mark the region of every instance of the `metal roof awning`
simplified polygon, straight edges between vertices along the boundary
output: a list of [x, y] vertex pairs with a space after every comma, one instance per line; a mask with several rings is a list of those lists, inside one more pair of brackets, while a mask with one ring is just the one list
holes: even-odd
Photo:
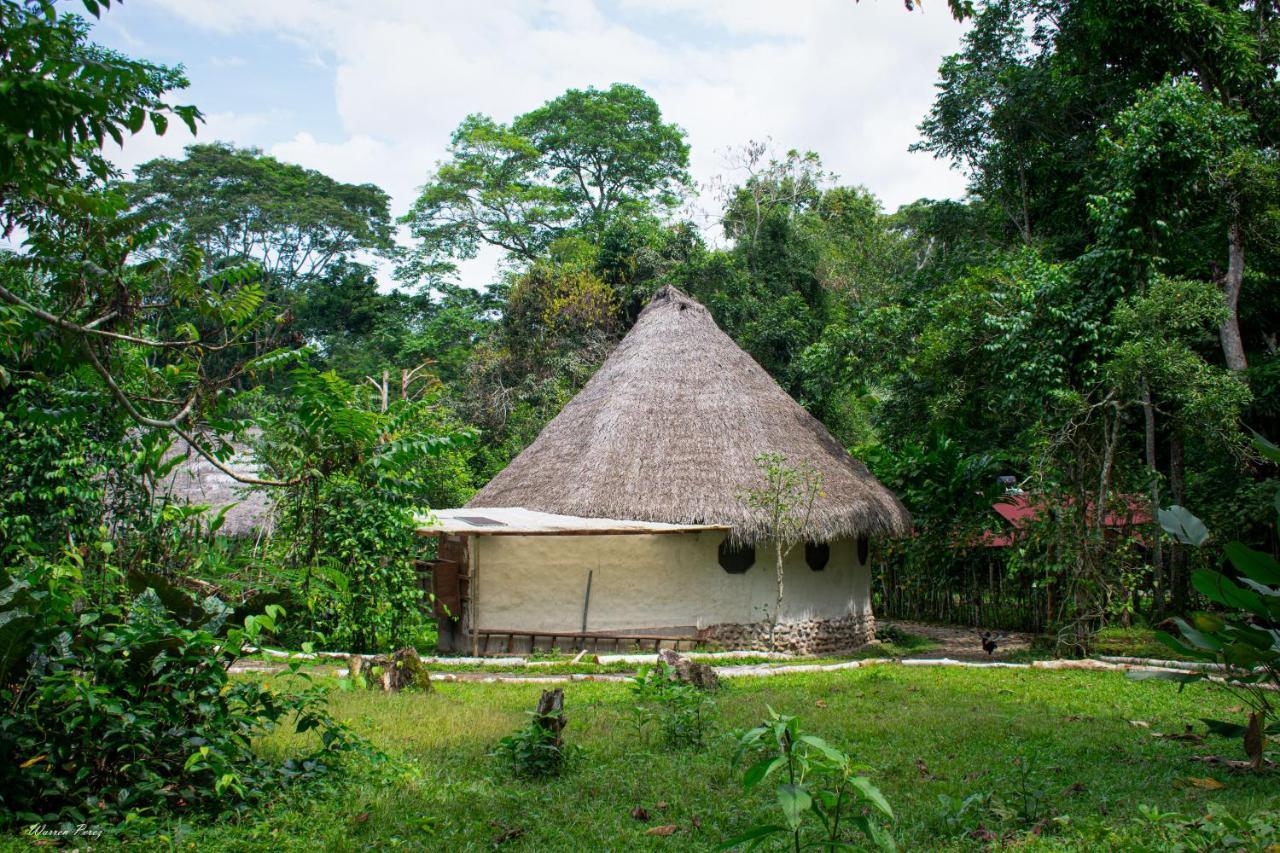
[[418, 515], [416, 532], [420, 535], [460, 534], [485, 536], [506, 535], [593, 535], [654, 534], [708, 531], [729, 531], [729, 525], [681, 524], [569, 516], [535, 511], [517, 507], [468, 509], [464, 508], [436, 510], [429, 516]]

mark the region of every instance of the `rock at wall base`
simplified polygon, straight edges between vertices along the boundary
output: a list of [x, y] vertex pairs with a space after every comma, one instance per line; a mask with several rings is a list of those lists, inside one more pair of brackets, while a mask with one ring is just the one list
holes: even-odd
[[[872, 615], [851, 614], [847, 616], [830, 619], [812, 619], [778, 623], [775, 628], [768, 620], [747, 624], [721, 623], [704, 628], [703, 634], [709, 641], [728, 648], [762, 650], [772, 650], [805, 656], [835, 654], [855, 650], [873, 640], [875, 635], [875, 621]], [[772, 647], [770, 641], [771, 629], [773, 637]]]

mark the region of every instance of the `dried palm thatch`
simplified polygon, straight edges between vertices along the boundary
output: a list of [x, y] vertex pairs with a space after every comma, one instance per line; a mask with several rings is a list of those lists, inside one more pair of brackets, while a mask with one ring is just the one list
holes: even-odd
[[467, 504], [471, 507], [519, 507], [558, 514], [686, 524], [728, 524], [734, 541], [751, 543], [768, 537], [764, 515], [748, 506], [743, 495], [764, 482], [755, 459], [760, 453], [781, 453], [792, 466], [811, 464], [821, 476], [822, 495], [815, 502], [803, 534], [813, 542], [849, 536], [905, 534], [911, 518], [898, 499], [718, 327], [706, 308], [672, 286], [661, 288], [631, 330], [580, 393], [544, 429], [535, 440]]
[[[184, 458], [163, 481], [157, 484], [156, 496], [174, 499], [190, 504], [209, 505], [211, 517], [228, 504], [235, 504], [226, 513], [220, 533], [231, 537], [268, 536], [272, 523], [272, 500], [266, 488], [241, 484], [219, 470], [197, 453], [182, 439], [176, 439], [165, 455], [167, 461], [178, 455]], [[260, 471], [254, 449], [248, 443], [232, 442], [235, 455], [226, 463], [234, 469], [254, 476]], [[249, 439], [257, 438], [257, 430], [250, 430]]]

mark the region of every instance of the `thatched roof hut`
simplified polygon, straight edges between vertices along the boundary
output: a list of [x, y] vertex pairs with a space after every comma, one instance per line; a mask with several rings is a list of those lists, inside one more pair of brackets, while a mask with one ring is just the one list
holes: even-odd
[[[190, 504], [209, 505], [211, 517], [228, 504], [235, 504], [226, 514], [219, 534], [236, 537], [269, 535], [272, 519], [272, 501], [267, 488], [250, 486], [238, 482], [214, 466], [179, 437], [165, 454], [166, 461], [178, 456], [185, 457], [156, 487], [156, 498], [166, 497]], [[244, 442], [233, 442], [234, 454], [226, 463], [232, 469], [253, 476], [258, 474], [260, 468], [252, 445]], [[253, 439], [258, 433], [252, 430], [248, 438]]]
[[731, 526], [734, 541], [753, 543], [769, 535], [764, 517], [747, 506], [743, 494], [763, 482], [755, 458], [762, 453], [781, 453], [791, 465], [812, 465], [821, 476], [822, 493], [810, 514], [804, 536], [813, 541], [907, 533], [911, 518], [899, 500], [885, 487], [716, 324], [706, 307], [669, 285], [659, 290], [628, 334], [583, 389], [542, 431], [541, 435], [469, 502], [468, 507], [515, 507], [570, 516], [599, 517], [680, 524], [721, 524]]

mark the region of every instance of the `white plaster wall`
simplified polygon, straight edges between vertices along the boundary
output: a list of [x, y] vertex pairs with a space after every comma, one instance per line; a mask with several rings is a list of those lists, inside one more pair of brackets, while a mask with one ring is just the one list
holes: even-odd
[[[728, 574], [718, 564], [718, 548], [725, 534], [714, 532], [653, 535], [483, 536], [474, 538], [476, 580], [473, 591], [480, 628], [532, 631], [580, 631], [588, 571], [593, 573], [587, 631], [701, 627], [722, 623], [750, 623], [769, 618], [775, 598], [774, 554], [769, 543], [758, 544], [755, 564], [744, 574]], [[856, 541], [847, 539], [831, 542], [831, 557], [824, 570], [815, 572], [806, 565], [803, 545], [795, 546], [784, 564], [784, 620], [840, 617], [850, 613], [870, 614], [870, 581], [868, 568], [858, 563]]]

